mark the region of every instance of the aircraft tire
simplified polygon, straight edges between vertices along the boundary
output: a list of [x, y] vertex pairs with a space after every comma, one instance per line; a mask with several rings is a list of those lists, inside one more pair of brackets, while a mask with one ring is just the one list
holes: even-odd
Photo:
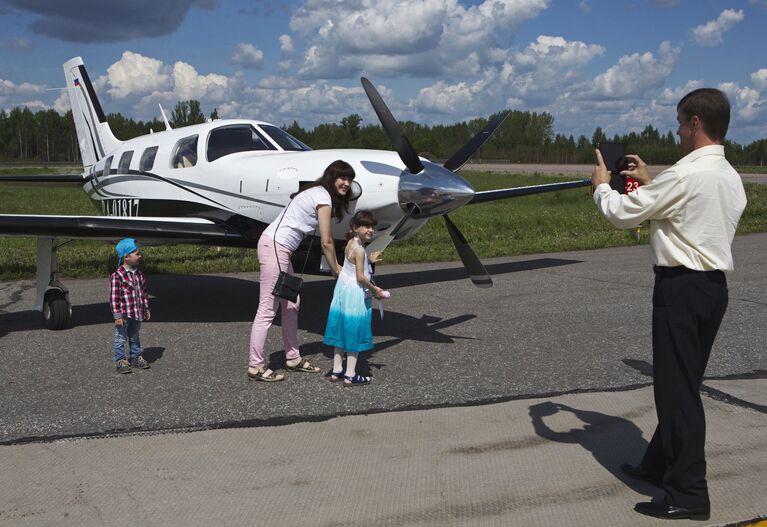
[[52, 330], [59, 330], [65, 328], [71, 319], [72, 310], [71, 305], [63, 292], [59, 290], [51, 290], [46, 293], [43, 305], [42, 315], [45, 327]]

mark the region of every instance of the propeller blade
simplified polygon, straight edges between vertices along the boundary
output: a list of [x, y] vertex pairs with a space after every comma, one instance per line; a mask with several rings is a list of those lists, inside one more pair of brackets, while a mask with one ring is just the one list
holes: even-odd
[[484, 288], [492, 287], [493, 283], [486, 269], [474, 252], [462, 234], [449, 218], [447, 214], [443, 215], [449, 233], [456, 249], [472, 281], [477, 287]]
[[363, 77], [361, 79], [363, 87], [380, 121], [394, 148], [403, 162], [412, 174], [420, 173], [424, 168], [415, 150], [403, 132], [376, 89], [367, 78]]
[[511, 112], [506, 111], [493, 121], [489, 123], [467, 143], [460, 149], [449, 159], [444, 163], [444, 167], [456, 173], [466, 162], [493, 134], [497, 128], [501, 125]]

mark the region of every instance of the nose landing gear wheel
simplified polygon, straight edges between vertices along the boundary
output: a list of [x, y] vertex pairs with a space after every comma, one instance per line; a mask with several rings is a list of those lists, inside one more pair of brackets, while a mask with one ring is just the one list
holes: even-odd
[[51, 290], [46, 293], [44, 298], [42, 314], [45, 327], [52, 330], [57, 330], [65, 328], [71, 320], [72, 312], [72, 308], [70, 303], [63, 292], [59, 290]]

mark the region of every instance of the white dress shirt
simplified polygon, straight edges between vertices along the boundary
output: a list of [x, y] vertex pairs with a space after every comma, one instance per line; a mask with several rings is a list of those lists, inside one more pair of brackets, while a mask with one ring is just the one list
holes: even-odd
[[669, 267], [683, 266], [692, 270], [707, 271], [715, 270], [730, 271], [734, 269], [731, 246], [740, 217], [746, 205], [746, 196], [740, 176], [724, 157], [724, 147], [719, 144], [698, 148], [658, 175], [649, 183], [628, 194], [621, 195], [607, 184], [598, 185], [594, 193], [594, 200], [598, 208], [614, 226], [625, 229], [635, 227], [645, 220], [651, 220], [651, 252], [654, 265]]

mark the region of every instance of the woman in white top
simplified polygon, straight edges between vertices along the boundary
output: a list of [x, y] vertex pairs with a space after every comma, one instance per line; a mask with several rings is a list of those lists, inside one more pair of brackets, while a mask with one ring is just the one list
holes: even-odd
[[314, 366], [300, 356], [297, 334], [300, 297], [294, 303], [271, 294], [281, 268], [293, 275], [290, 257], [300, 244], [304, 236], [309, 235], [319, 227], [322, 251], [335, 278], [342, 268], [337, 260], [331, 229], [331, 216], [340, 222], [349, 209], [350, 187], [355, 175], [353, 168], [346, 162], [338, 160], [329, 165], [318, 182], [296, 194], [280, 215], [267, 228], [258, 241], [258, 257], [260, 268], [260, 295], [258, 308], [251, 330], [248, 375], [250, 379], [270, 382], [283, 380], [284, 376], [269, 369], [264, 357], [264, 350], [267, 334], [279, 304], [282, 314], [282, 335], [286, 356], [286, 368], [291, 371], [315, 373], [321, 369]]

